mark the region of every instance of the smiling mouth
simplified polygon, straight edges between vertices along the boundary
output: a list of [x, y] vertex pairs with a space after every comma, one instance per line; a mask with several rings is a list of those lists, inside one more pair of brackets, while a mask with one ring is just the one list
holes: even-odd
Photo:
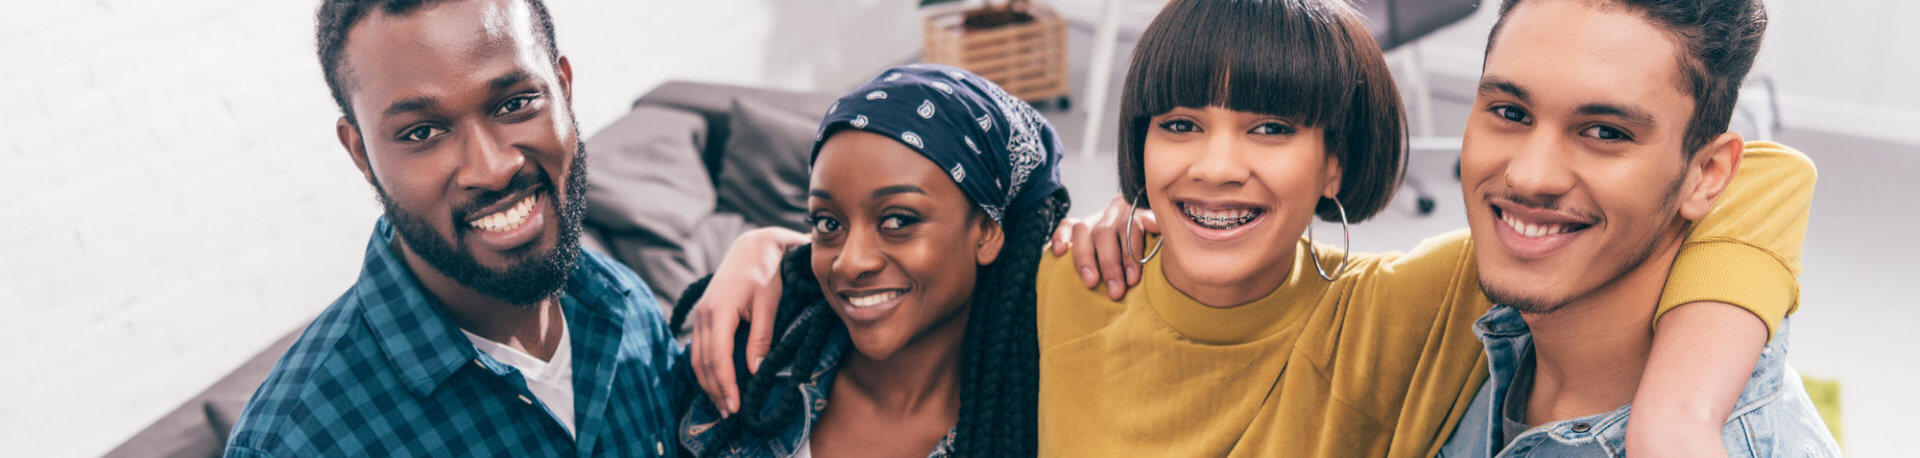
[[1257, 219], [1267, 211], [1262, 207], [1242, 205], [1207, 205], [1185, 202], [1177, 202], [1180, 211], [1190, 220], [1204, 228], [1218, 230], [1226, 230], [1236, 228], [1247, 224]]
[[849, 305], [856, 309], [863, 309], [870, 308], [884, 304], [904, 294], [906, 290], [897, 289], [893, 290], [883, 290], [854, 294], [842, 293], [841, 296]]
[[493, 232], [509, 232], [518, 228], [529, 220], [536, 203], [539, 193], [530, 193], [513, 205], [499, 211], [472, 219], [467, 223], [471, 227], [482, 231]]
[[1590, 228], [1592, 224], [1581, 223], [1551, 222], [1533, 222], [1524, 220], [1505, 211], [1497, 205], [1490, 205], [1494, 215], [1501, 223], [1505, 224], [1515, 233], [1526, 237], [1535, 238], [1574, 233]]

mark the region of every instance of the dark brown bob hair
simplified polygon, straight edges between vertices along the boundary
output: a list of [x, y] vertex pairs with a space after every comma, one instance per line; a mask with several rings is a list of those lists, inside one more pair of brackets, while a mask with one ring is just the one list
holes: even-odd
[[[1151, 118], [1179, 107], [1198, 108], [1217, 106], [1236, 111], [1275, 115], [1307, 127], [1324, 128], [1326, 152], [1344, 169], [1337, 197], [1351, 221], [1363, 221], [1386, 206], [1402, 177], [1407, 155], [1406, 120], [1398, 94], [1379, 47], [1364, 26], [1358, 13], [1345, 0], [1173, 0], [1157, 15], [1136, 46], [1122, 92], [1118, 163], [1119, 180], [1124, 197], [1130, 198], [1140, 192], [1144, 183], [1144, 142]], [[1340, 216], [1330, 199], [1322, 199], [1315, 212], [1324, 220], [1339, 221]]]

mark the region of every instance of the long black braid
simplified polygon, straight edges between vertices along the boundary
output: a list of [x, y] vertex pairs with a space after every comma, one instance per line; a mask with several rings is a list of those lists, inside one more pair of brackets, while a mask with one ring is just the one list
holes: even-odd
[[[973, 293], [970, 316], [962, 345], [960, 409], [954, 444], [955, 456], [967, 457], [1035, 456], [1037, 448], [1038, 349], [1035, 316], [1035, 275], [1044, 247], [1058, 221], [1067, 213], [1070, 203], [1066, 190], [1060, 190], [1038, 203], [1006, 214], [1002, 226], [1006, 242], [995, 262], [981, 268]], [[740, 435], [773, 436], [800, 418], [802, 406], [798, 386], [805, 383], [827, 342], [846, 328], [828, 306], [810, 267], [810, 247], [803, 246], [788, 253], [782, 262], [783, 293], [774, 325], [780, 331], [757, 376], [747, 374], [743, 355], [735, 352], [736, 379], [745, 380], [740, 413], [715, 424], [713, 450], [723, 450], [745, 438]], [[690, 286], [676, 306], [674, 328], [678, 329], [685, 315], [707, 286], [704, 279]], [[736, 336], [735, 348], [744, 349], [745, 332]]]

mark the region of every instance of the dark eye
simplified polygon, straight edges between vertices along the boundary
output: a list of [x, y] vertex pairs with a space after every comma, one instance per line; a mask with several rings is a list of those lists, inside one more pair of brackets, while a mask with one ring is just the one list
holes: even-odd
[[1277, 122], [1265, 122], [1253, 128], [1250, 132], [1257, 135], [1289, 135], [1294, 134], [1297, 130], [1293, 127], [1283, 123]]
[[1193, 132], [1198, 130], [1198, 126], [1191, 121], [1183, 119], [1174, 119], [1161, 122], [1159, 125], [1160, 128], [1169, 132], [1178, 133], [1184, 133]]
[[447, 132], [446, 129], [428, 125], [418, 125], [410, 128], [404, 131], [401, 136], [401, 141], [416, 142], [422, 142], [441, 135]]
[[1491, 109], [1492, 113], [1508, 121], [1525, 124], [1530, 122], [1531, 120], [1528, 114], [1516, 107], [1508, 106], [1495, 106]]
[[495, 116], [499, 116], [513, 113], [522, 109], [532, 101], [533, 96], [527, 95], [513, 97], [505, 101], [497, 108], [493, 114]]
[[841, 229], [841, 224], [838, 220], [828, 216], [814, 216], [810, 218], [810, 225], [813, 231], [817, 235], [825, 235], [837, 232]]
[[1628, 140], [1631, 138], [1623, 131], [1609, 126], [1597, 125], [1588, 128], [1582, 131], [1581, 135], [1607, 141], [1615, 141]]
[[882, 218], [880, 225], [881, 230], [899, 230], [919, 222], [919, 218], [903, 215], [889, 215]]

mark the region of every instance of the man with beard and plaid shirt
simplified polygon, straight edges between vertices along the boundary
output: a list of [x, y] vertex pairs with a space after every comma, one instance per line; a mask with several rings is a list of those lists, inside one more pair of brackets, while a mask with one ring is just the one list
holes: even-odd
[[570, 106], [571, 63], [555, 49], [551, 19], [540, 0], [325, 0], [318, 12], [317, 33], [322, 70], [343, 115], [335, 126], [340, 142], [382, 202], [385, 214], [374, 226], [359, 279], [309, 326], [250, 400], [229, 440], [227, 456], [657, 456], [678, 454], [672, 440], [674, 412], [687, 396], [685, 365], [647, 286], [629, 268], [578, 246], [585, 201], [585, 153]]

